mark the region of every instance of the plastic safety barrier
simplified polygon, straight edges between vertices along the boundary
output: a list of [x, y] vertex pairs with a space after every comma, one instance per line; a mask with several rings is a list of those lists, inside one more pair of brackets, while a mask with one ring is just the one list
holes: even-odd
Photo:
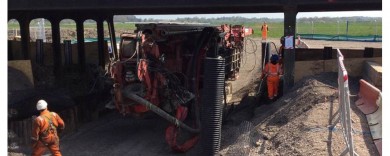
[[360, 99], [355, 102], [355, 103], [360, 110], [365, 114], [371, 114], [377, 111], [379, 107], [379, 106], [377, 103], [378, 98], [380, 94], [380, 90], [375, 87], [364, 80], [362, 78], [359, 82], [360, 84], [359, 95]]
[[359, 95], [359, 99], [355, 103], [360, 110], [365, 114], [369, 125], [371, 135], [377, 148], [381, 156], [382, 154], [382, 101], [382, 97], [381, 92], [379, 89], [362, 79], [358, 82], [360, 83]]
[[382, 155], [382, 139], [378, 139], [380, 140], [375, 140], [374, 142], [378, 150], [380, 155]]
[[383, 138], [382, 137], [382, 109], [381, 105], [380, 105], [378, 110], [372, 114], [370, 114], [366, 115], [367, 120], [369, 125], [372, 137], [374, 140]]
[[344, 151], [339, 155], [344, 155], [348, 154], [351, 156], [359, 155], [355, 152], [354, 147], [352, 132], [351, 115], [350, 100], [350, 96], [348, 82], [348, 74], [343, 62], [344, 58], [342, 54], [339, 49], [337, 49], [338, 65], [338, 82], [339, 104], [339, 108], [336, 114], [335, 114], [331, 117], [332, 121], [337, 116], [335, 115], [339, 115], [337, 119], [334, 121], [336, 122], [331, 125], [331, 127], [335, 127], [339, 122], [341, 124], [344, 140], [346, 145]]

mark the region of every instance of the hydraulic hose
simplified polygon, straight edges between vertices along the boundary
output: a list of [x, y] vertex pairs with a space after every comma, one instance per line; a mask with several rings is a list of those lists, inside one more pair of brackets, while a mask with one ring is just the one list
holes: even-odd
[[174, 124], [175, 126], [180, 127], [192, 133], [200, 133], [200, 129], [194, 129], [185, 124], [181, 121], [167, 113], [161, 109], [145, 99], [133, 93], [124, 92], [125, 96], [137, 102], [137, 103], [141, 104], [145, 106], [149, 109], [154, 112], [158, 115], [170, 122]]

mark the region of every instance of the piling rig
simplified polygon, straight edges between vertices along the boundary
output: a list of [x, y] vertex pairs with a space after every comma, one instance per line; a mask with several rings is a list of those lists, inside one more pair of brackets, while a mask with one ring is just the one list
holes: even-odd
[[[219, 151], [221, 132], [222, 109], [224, 101], [226, 101], [226, 90], [231, 90], [231, 86], [224, 83], [230, 79], [234, 80], [238, 78], [244, 43], [244, 37], [252, 34], [254, 30], [238, 25], [231, 26], [226, 24], [219, 26], [201, 25], [149, 23], [151, 24], [137, 24], [134, 33], [127, 33], [121, 34], [118, 55], [110, 64], [109, 71], [114, 82], [112, 93], [116, 109], [123, 115], [136, 115], [140, 116], [151, 111], [172, 123], [166, 128], [165, 139], [173, 151], [186, 152], [200, 140], [202, 148], [202, 155], [212, 155]], [[191, 134], [185, 141], [176, 141], [183, 129]]]

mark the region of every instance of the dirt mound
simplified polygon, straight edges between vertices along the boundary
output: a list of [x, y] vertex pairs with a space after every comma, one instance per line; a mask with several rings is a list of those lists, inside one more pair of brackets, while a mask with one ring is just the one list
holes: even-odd
[[[296, 83], [289, 93], [270, 105], [265, 105], [256, 109], [254, 114], [255, 114], [253, 121], [256, 125], [263, 122], [267, 121], [269, 125], [277, 125], [281, 126], [287, 123], [303, 113], [309, 110], [316, 104], [324, 102], [327, 97], [334, 96], [336, 92], [337, 86], [337, 73], [322, 73], [324, 74], [313, 76], [307, 77]], [[269, 117], [273, 117], [272, 119], [268, 120]]]
[[306, 137], [309, 115], [311, 110], [331, 98], [334, 99], [337, 94], [337, 73], [326, 73], [316, 76], [308, 77], [296, 83], [291, 92], [286, 95], [282, 98], [268, 106], [259, 107], [255, 111], [255, 117], [252, 119], [256, 126], [256, 131], [264, 136], [265, 140], [269, 139], [269, 144], [259, 143], [267, 146], [268, 150], [264, 150], [260, 153], [267, 153], [273, 155], [311, 155], [319, 151], [318, 149], [312, 148], [312, 144], [313, 138]]
[[[239, 125], [225, 127], [224, 136], [229, 136], [222, 138], [220, 155], [320, 155], [338, 155], [342, 153], [345, 147], [341, 129], [338, 123], [335, 128], [328, 127], [335, 121], [330, 118], [338, 110], [337, 73], [323, 73], [318, 75], [306, 77], [295, 84], [291, 91], [275, 102], [269, 105], [263, 105], [254, 109], [253, 118], [249, 121], [244, 121]], [[366, 130], [363, 119], [357, 112], [353, 112], [352, 117], [353, 121], [355, 149], [359, 155], [375, 155], [375, 147], [368, 141], [370, 136], [363, 132]], [[350, 78], [350, 87], [351, 93], [356, 91], [357, 78]]]

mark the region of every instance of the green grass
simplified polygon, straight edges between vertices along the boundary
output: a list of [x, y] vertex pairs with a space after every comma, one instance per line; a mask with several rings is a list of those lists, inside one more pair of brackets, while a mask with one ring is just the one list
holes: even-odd
[[[346, 35], [346, 26], [347, 28], [346, 22], [340, 22], [339, 25], [335, 22], [322, 23], [318, 22], [314, 22], [314, 28], [311, 23], [297, 23], [296, 27], [297, 27], [296, 33], [303, 34], [311, 34], [314, 32], [314, 34], [339, 35], [338, 34], [342, 35]], [[348, 31], [348, 35], [353, 36], [357, 36], [378, 35], [382, 35], [382, 27], [381, 23], [377, 23], [377, 28], [376, 23], [372, 22], [349, 22]], [[281, 37], [284, 33], [283, 29], [284, 25], [283, 23], [267, 23], [269, 28], [268, 37], [273, 38], [277, 38]], [[254, 36], [259, 37], [261, 36], [261, 23], [253, 23], [244, 25], [246, 26], [254, 28], [255, 33]]]
[[[283, 29], [284, 25], [283, 23], [267, 23], [269, 32], [267, 34], [269, 38], [277, 38], [281, 37], [284, 33]], [[248, 24], [244, 24], [244, 26], [250, 27], [254, 29], [254, 33], [253, 36], [256, 37], [261, 37], [262, 34], [261, 29], [262, 23], [252, 23]]]
[[[304, 34], [312, 34], [312, 33], [316, 34], [337, 35], [346, 35], [347, 31], [347, 23], [345, 22], [341, 22], [339, 23], [335, 22], [331, 22], [325, 23], [315, 22], [313, 28], [311, 23], [298, 23], [297, 26], [298, 28], [297, 33]], [[376, 31], [377, 31], [377, 35], [381, 35], [382, 31], [382, 27], [381, 23], [377, 23], [377, 29], [376, 27], [376, 23], [372, 22], [349, 22], [348, 27], [348, 35], [355, 36], [359, 36], [376, 35]]]
[[[344, 35], [346, 34], [346, 21], [338, 23], [336, 22], [328, 22], [324, 23], [318, 22], [314, 22], [314, 26], [312, 30], [312, 23], [308, 22], [309, 23], [302, 23], [304, 22], [297, 23], [297, 33], [304, 34], [312, 34], [312, 33], [316, 34], [337, 35], [337, 34]], [[382, 32], [382, 23], [378, 22], [379, 23], [369, 22], [349, 22], [349, 26], [348, 35], [355, 36], [359, 36], [376, 35], [376, 33], [381, 36]], [[283, 29], [284, 25], [281, 21], [277, 23], [267, 23], [269, 28], [268, 37], [273, 38], [277, 38], [281, 37], [284, 33]], [[134, 30], [136, 26], [132, 23], [115, 23], [115, 30]], [[253, 36], [257, 37], [261, 37], [261, 22], [257, 23], [248, 23], [243, 25], [253, 28], [255, 33]], [[72, 29], [76, 29], [76, 24], [74, 23], [68, 24], [70, 23], [62, 23], [60, 25], [63, 30], [68, 28]], [[12, 22], [8, 22], [8, 29], [10, 30], [19, 29], [19, 24]], [[96, 23], [84, 23], [84, 28], [89, 29], [96, 29]], [[48, 21], [44, 27], [50, 28], [50, 24]], [[104, 28], [107, 29], [106, 23]], [[31, 24], [33, 26], [37, 25]]]

